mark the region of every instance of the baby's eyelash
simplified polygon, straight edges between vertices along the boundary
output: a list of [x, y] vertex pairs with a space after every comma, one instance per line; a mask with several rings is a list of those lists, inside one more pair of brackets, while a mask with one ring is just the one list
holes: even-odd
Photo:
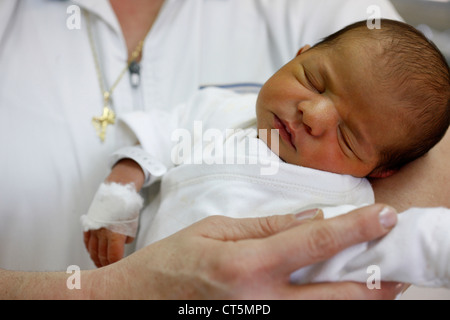
[[341, 137], [341, 139], [344, 143], [347, 148], [352, 152], [353, 152], [353, 151], [349, 143], [348, 142], [348, 141], [343, 133], [341, 128], [339, 126], [338, 130], [339, 134]]
[[309, 86], [316, 91], [318, 91], [317, 89], [312, 83], [310, 79], [310, 76], [309, 76], [307, 71], [304, 68], [305, 79], [306, 79]]
[[305, 79], [306, 79], [310, 87], [315, 91], [320, 94], [322, 93], [316, 85], [314, 85], [313, 80], [310, 79], [314, 79], [310, 73], [304, 68]]

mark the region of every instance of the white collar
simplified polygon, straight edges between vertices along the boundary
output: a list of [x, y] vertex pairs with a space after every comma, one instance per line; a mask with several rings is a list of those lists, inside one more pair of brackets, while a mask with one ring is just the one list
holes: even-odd
[[73, 3], [85, 9], [89, 12], [96, 15], [103, 20], [115, 31], [119, 34], [121, 34], [121, 28], [119, 22], [109, 1], [110, 0], [72, 0]]

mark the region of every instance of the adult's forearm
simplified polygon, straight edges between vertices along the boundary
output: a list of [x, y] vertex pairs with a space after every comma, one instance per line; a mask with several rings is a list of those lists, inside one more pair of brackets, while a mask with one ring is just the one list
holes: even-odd
[[390, 178], [374, 180], [372, 182], [374, 189], [376, 201], [389, 204], [394, 207], [400, 212], [412, 207], [437, 207], [439, 206], [450, 207], [450, 192], [449, 188], [450, 176], [450, 168], [448, 164], [450, 159], [450, 132], [447, 133], [443, 140], [425, 156], [409, 164]]
[[90, 284], [87, 280], [90, 275], [90, 271], [83, 272], [81, 276], [85, 280], [81, 289], [70, 290], [67, 285], [67, 281], [70, 275], [64, 272], [25, 272], [0, 270], [0, 300], [17, 300], [69, 299], [86, 299], [90, 297]]

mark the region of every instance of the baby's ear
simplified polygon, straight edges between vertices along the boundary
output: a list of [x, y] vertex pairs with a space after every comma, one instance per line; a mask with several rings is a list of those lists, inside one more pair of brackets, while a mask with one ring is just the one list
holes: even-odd
[[310, 45], [306, 45], [300, 49], [297, 54], [297, 56], [298, 56], [303, 53], [309, 50], [311, 47]]
[[379, 169], [374, 171], [367, 177], [371, 178], [375, 178], [379, 179], [386, 178], [391, 176], [397, 172], [397, 170], [389, 170]]

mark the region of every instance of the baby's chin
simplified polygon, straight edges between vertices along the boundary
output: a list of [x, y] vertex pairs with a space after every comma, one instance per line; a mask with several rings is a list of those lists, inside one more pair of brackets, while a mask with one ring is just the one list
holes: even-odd
[[258, 130], [258, 139], [262, 140], [268, 146], [271, 151], [279, 157], [282, 162], [294, 165], [305, 167], [312, 169], [338, 174], [347, 175], [352, 176], [356, 178], [368, 178], [370, 173], [365, 174], [357, 171], [359, 170], [351, 171], [352, 170], [347, 171], [343, 171], [336, 168], [331, 169], [327, 168], [322, 168], [315, 166], [313, 166], [303, 163], [301, 157], [297, 154], [293, 154], [287, 150], [279, 143], [278, 148], [272, 148], [270, 134], [265, 134], [267, 131], [267, 129], [263, 129], [263, 131]]
[[[297, 154], [294, 154], [286, 149], [281, 142], [281, 138], [278, 133], [276, 129], [269, 129], [258, 126], [257, 129], [258, 135], [257, 137], [265, 143], [271, 151], [279, 157], [281, 161], [295, 165], [302, 166], [301, 161]], [[271, 141], [272, 139], [271, 130], [273, 130], [277, 133], [274, 134], [277, 140], [277, 146], [272, 145]]]

